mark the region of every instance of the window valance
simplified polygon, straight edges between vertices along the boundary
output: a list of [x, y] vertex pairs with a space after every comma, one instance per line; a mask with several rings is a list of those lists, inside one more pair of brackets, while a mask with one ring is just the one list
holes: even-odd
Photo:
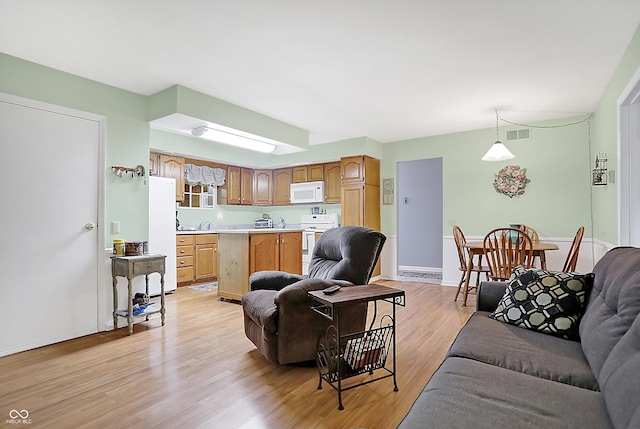
[[219, 168], [215, 168], [191, 164], [185, 164], [185, 183], [192, 185], [209, 185], [218, 187], [224, 185], [226, 176], [226, 170]]

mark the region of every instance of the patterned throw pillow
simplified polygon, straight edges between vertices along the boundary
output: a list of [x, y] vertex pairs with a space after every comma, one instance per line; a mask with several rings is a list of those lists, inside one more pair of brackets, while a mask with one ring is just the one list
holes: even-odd
[[524, 328], [534, 330], [569, 339], [576, 339], [578, 335], [578, 322], [584, 310], [586, 298], [593, 283], [593, 273], [581, 274], [575, 273], [553, 272], [536, 269], [527, 269], [520, 266], [513, 269], [505, 294], [500, 301], [495, 311], [490, 314], [491, 318]]

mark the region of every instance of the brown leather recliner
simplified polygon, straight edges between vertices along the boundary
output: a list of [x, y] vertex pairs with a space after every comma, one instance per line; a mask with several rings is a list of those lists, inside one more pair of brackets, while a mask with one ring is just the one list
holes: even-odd
[[[331, 229], [323, 233], [314, 247], [308, 277], [277, 271], [264, 271], [253, 273], [250, 277], [251, 291], [244, 294], [242, 298], [245, 334], [269, 361], [280, 364], [302, 362], [315, 359], [318, 339], [328, 324], [328, 320], [310, 309], [307, 291], [320, 290], [335, 284], [343, 286], [366, 285], [370, 279], [386, 238], [382, 233], [363, 227], [349, 226]], [[346, 312], [341, 313], [341, 332], [350, 333], [364, 330], [367, 312], [367, 304], [355, 305]]]

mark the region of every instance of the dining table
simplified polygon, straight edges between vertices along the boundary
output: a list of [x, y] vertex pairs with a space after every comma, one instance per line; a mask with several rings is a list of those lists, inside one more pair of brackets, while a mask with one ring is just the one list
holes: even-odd
[[[463, 292], [463, 306], [466, 306], [467, 299], [469, 291], [469, 283], [473, 266], [474, 266], [474, 257], [479, 256], [480, 257], [485, 254], [484, 241], [471, 241], [462, 244], [468, 251], [468, 263]], [[547, 269], [545, 252], [548, 251], [558, 250], [559, 248], [556, 244], [540, 241], [532, 241], [533, 259], [536, 257], [540, 258], [541, 269], [545, 270]]]

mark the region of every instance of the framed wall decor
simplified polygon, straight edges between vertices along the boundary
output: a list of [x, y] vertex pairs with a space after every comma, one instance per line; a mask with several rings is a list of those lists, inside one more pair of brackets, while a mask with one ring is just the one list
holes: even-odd
[[387, 178], [383, 180], [383, 205], [394, 205], [394, 178]]

